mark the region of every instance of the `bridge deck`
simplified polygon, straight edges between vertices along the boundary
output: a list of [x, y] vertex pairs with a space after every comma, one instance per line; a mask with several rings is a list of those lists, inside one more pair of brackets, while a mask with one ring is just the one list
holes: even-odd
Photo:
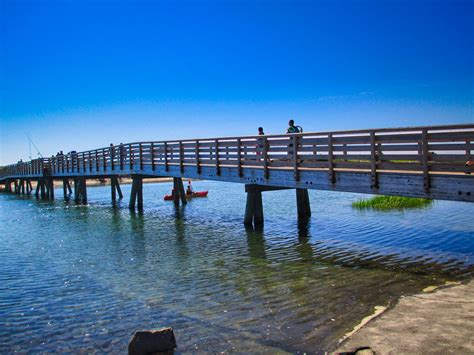
[[184, 177], [281, 187], [330, 190], [419, 197], [474, 202], [474, 167], [466, 166], [466, 162], [471, 159], [474, 148], [474, 124], [458, 125], [309, 133], [282, 135], [231, 137], [132, 143], [14, 164], [0, 170], [0, 180], [25, 179], [37, 179], [45, 176], [55, 179], [82, 177], [92, 178], [128, 175]]

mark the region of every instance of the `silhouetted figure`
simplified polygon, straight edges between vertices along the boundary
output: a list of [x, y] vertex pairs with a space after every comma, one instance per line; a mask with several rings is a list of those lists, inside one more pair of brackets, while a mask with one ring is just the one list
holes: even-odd
[[292, 118], [288, 123], [289, 127], [287, 128], [287, 132], [285, 133], [290, 134], [297, 133], [301, 133], [303, 132], [303, 128], [300, 126], [295, 126], [294, 120]]

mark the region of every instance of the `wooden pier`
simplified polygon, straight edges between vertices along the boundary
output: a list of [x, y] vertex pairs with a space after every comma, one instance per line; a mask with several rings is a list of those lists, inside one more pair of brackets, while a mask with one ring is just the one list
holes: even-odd
[[5, 190], [22, 194], [31, 194], [33, 190], [32, 181], [37, 181], [35, 195], [39, 198], [54, 199], [53, 180], [63, 181], [63, 195], [67, 200], [72, 190], [69, 180], [74, 181], [74, 200], [79, 203], [87, 203], [86, 179], [110, 178], [112, 202], [123, 197], [118, 180], [119, 176], [132, 176], [133, 182], [129, 205], [131, 209], [143, 209], [142, 179], [157, 177], [174, 177], [175, 204], [186, 203], [182, 178], [194, 178], [246, 184], [247, 200], [244, 223], [256, 226], [263, 224], [263, 213], [262, 192], [283, 189], [295, 189], [299, 217], [306, 218], [311, 214], [308, 193], [310, 189], [415, 197], [470, 202], [474, 202], [474, 166], [467, 166], [466, 162], [473, 159], [474, 143], [474, 124], [361, 130], [353, 131], [319, 132], [295, 134], [214, 138], [131, 143], [87, 151], [22, 162], [4, 167], [0, 171], [0, 183], [5, 184]]

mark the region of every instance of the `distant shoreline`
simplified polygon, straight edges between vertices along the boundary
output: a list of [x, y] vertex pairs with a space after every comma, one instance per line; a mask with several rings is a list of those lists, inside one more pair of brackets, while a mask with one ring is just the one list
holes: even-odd
[[[96, 186], [106, 186], [110, 185], [110, 179], [108, 178], [106, 179], [102, 179], [106, 181], [102, 181], [98, 179], [87, 179], [86, 182], [87, 186], [93, 187]], [[174, 178], [163, 177], [165, 178], [151, 178], [143, 179], [143, 183], [163, 183], [172, 182]], [[127, 185], [132, 183], [132, 179], [130, 178], [119, 178], [119, 184], [122, 185]], [[58, 180], [54, 181], [54, 186], [57, 187], [62, 187], [62, 181], [56, 181]], [[69, 179], [70, 181], [73, 179]]]

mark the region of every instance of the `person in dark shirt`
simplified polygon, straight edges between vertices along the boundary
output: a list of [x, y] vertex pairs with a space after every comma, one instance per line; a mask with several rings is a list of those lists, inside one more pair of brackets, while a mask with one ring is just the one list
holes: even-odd
[[292, 119], [288, 121], [289, 128], [288, 126], [286, 134], [298, 133], [302, 133], [303, 131], [302, 127], [300, 126], [295, 126], [294, 120]]
[[[288, 126], [286, 134], [291, 134], [302, 133], [303, 131], [302, 127], [300, 126], [295, 126], [294, 120], [292, 119], [290, 119], [288, 123], [289, 127]], [[288, 159], [290, 159], [290, 161], [293, 157], [293, 143], [289, 143], [288, 146]]]

